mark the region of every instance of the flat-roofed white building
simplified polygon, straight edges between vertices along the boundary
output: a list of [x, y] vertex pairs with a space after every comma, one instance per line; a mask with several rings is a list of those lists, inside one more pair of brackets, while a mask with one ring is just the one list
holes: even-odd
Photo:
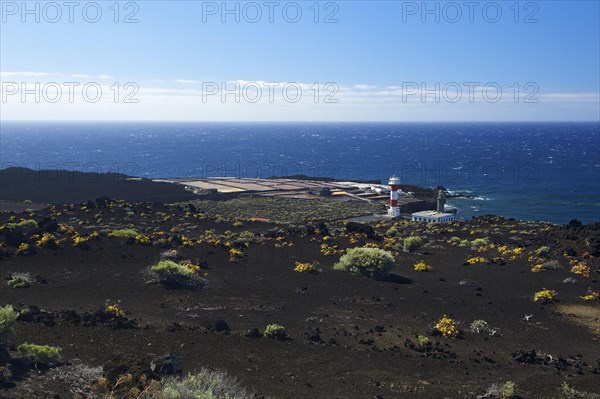
[[434, 223], [451, 222], [455, 221], [455, 215], [451, 213], [440, 212], [434, 211], [422, 211], [420, 212], [412, 213], [412, 221], [418, 221]]

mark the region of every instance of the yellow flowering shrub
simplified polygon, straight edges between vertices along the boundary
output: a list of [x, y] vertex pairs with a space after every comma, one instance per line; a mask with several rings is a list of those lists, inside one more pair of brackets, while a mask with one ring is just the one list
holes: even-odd
[[40, 238], [36, 241], [36, 246], [40, 247], [51, 248], [57, 248], [59, 247], [59, 243], [55, 236], [54, 235], [50, 233], [44, 232]]
[[539, 301], [544, 302], [549, 302], [553, 301], [557, 294], [557, 292], [553, 290], [545, 289], [544, 287], [544, 289], [535, 293], [534, 297], [534, 301], [537, 302]]
[[244, 254], [242, 250], [235, 248], [231, 248], [229, 251], [229, 261], [231, 262], [235, 262], [239, 259], [243, 258]]
[[330, 245], [323, 243], [325, 244], [321, 244], [320, 249], [320, 251], [323, 255], [328, 256], [332, 256], [337, 255], [344, 252], [343, 251], [338, 249], [340, 248], [336, 245]]
[[80, 236], [80, 235], [76, 233], [72, 238], [73, 238], [73, 246], [76, 247], [84, 248], [87, 246], [87, 242], [88, 242], [90, 238], [88, 237]]
[[135, 236], [135, 240], [138, 244], [147, 246], [151, 245], [151, 239], [147, 235], [139, 234]]
[[588, 301], [599, 301], [600, 299], [600, 293], [597, 291], [591, 291], [586, 295], [581, 297], [583, 300]]
[[415, 271], [424, 272], [426, 272], [432, 270], [432, 267], [423, 261], [418, 261], [420, 262], [415, 263], [414, 268]]
[[444, 315], [435, 325], [434, 327], [443, 337], [448, 338], [453, 338], [457, 337], [460, 333], [458, 329], [457, 325], [455, 321], [449, 318]]
[[479, 263], [486, 263], [487, 261], [484, 257], [480, 257], [472, 257], [466, 260], [466, 263], [471, 265]]
[[315, 263], [307, 263], [295, 262], [295, 266], [294, 271], [302, 273], [318, 273]]
[[123, 317], [125, 316], [125, 312], [120, 305], [120, 301], [108, 305], [104, 307], [104, 312], [112, 316], [113, 317]]
[[29, 253], [30, 248], [30, 244], [26, 243], [21, 243], [17, 249], [16, 252], [17, 255], [28, 255]]
[[184, 235], [183, 234], [181, 238], [182, 242], [182, 245], [187, 248], [191, 248], [195, 245], [194, 244], [193, 240], [188, 237]]
[[379, 244], [375, 242], [368, 242], [362, 247], [371, 248], [379, 248]]
[[292, 242], [286, 241], [286, 237], [281, 236], [276, 238], [275, 247], [278, 248], [293, 247], [294, 245]]
[[590, 277], [591, 273], [591, 271], [590, 267], [586, 264], [582, 262], [578, 262], [572, 266], [571, 271], [572, 273], [580, 275], [586, 277]]
[[536, 273], [545, 271], [547, 270], [544, 266], [543, 264], [536, 264], [531, 270], [531, 271]]
[[201, 268], [201, 266], [196, 264], [194, 264], [190, 261], [189, 260], [187, 261], [181, 262], [181, 265], [188, 269], [194, 273], [198, 274], [200, 272]]

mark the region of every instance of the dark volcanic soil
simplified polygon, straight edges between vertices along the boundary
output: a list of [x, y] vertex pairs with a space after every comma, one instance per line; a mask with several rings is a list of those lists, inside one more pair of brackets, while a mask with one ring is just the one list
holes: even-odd
[[44, 203], [83, 202], [101, 197], [117, 198], [129, 201], [143, 201], [172, 202], [188, 200], [198, 197], [184, 189], [183, 186], [166, 183], [159, 183], [146, 179], [130, 179], [127, 175], [116, 173], [89, 173], [61, 170], [33, 170], [26, 168], [12, 167], [0, 170], [0, 201], [9, 202], [19, 202], [27, 200], [37, 203]]
[[[61, 346], [63, 364], [101, 365], [110, 386], [128, 372], [134, 376], [127, 388], [142, 384], [142, 374], [154, 378], [148, 367], [150, 358], [170, 353], [176, 357], [185, 374], [203, 367], [226, 370], [263, 398], [474, 398], [485, 393], [492, 384], [513, 381], [522, 398], [560, 398], [562, 381], [580, 392], [599, 393], [600, 331], [598, 302], [582, 300], [588, 289], [598, 291], [598, 256], [600, 252], [600, 224], [559, 226], [489, 217], [444, 226], [400, 222], [385, 236], [392, 223], [384, 222], [358, 233], [356, 224], [346, 227], [344, 222], [286, 227], [206, 216], [201, 209], [144, 203], [108, 202], [49, 208], [28, 214], [1, 214], [0, 305], [10, 304], [24, 311], [9, 339], [12, 373], [0, 390], [1, 398], [70, 398], [69, 385], [50, 377], [51, 373], [19, 368], [15, 346], [24, 342]], [[390, 276], [381, 282], [332, 270], [341, 254], [323, 255], [321, 245], [342, 249], [367, 245], [386, 248], [395, 254], [396, 264]], [[201, 266], [199, 273], [208, 280], [206, 288], [178, 289], [151, 282], [147, 271], [168, 248], [177, 250], [180, 258]], [[433, 333], [433, 326], [444, 314], [456, 321], [462, 336], [448, 339]], [[272, 322], [284, 326], [289, 339], [282, 341], [254, 336]], [[35, 283], [29, 288], [11, 288], [4, 279], [17, 272], [30, 273]], [[401, 251], [402, 240], [411, 234], [425, 238], [425, 245], [413, 253]], [[557, 291], [556, 301], [545, 304], [533, 301], [534, 293], [545, 288]], [[481, 318], [498, 331], [494, 334], [470, 332], [470, 323]], [[295, 262], [318, 262], [319, 274], [294, 272]], [[112, 317], [102, 311], [107, 303], [118, 303], [126, 316]], [[134, 227], [139, 239], [110, 236], [112, 231]], [[582, 262], [591, 268], [589, 277], [571, 273], [571, 265]], [[459, 240], [488, 240], [481, 250], [460, 246]], [[416, 272], [412, 266], [421, 259], [434, 268], [428, 272]], [[58, 244], [36, 244], [45, 232], [52, 235]], [[430, 344], [420, 348], [418, 344], [418, 335], [428, 336]], [[75, 237], [91, 237], [84, 245], [74, 247]], [[484, 257], [483, 263], [465, 264], [467, 258]], [[16, 254], [21, 243], [30, 243], [30, 250]], [[38, 222], [15, 226], [21, 217]], [[546, 265], [540, 273], [530, 271], [537, 263]], [[127, 389], [115, 390], [117, 397], [128, 397]], [[242, 256], [232, 258], [232, 248], [241, 249]]]

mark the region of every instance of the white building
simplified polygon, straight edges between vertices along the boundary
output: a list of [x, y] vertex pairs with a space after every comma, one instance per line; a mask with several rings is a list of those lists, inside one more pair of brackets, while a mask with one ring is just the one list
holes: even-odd
[[435, 211], [424, 211], [412, 213], [412, 221], [419, 221], [428, 222], [432, 223], [451, 222], [455, 221], [455, 216], [453, 213], [449, 213], [445, 212], [445, 198], [442, 190], [439, 190], [437, 200], [437, 206]]
[[434, 211], [422, 211], [420, 212], [412, 213], [412, 221], [417, 221], [438, 223], [445, 222], [451, 222], [455, 221], [455, 215], [451, 213], [440, 212]]

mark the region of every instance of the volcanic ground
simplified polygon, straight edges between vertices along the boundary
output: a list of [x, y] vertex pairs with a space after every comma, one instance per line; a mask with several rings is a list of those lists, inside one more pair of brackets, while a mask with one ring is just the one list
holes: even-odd
[[[600, 310], [596, 296], [599, 290], [600, 224], [582, 225], [576, 221], [562, 226], [488, 216], [450, 224], [428, 224], [399, 220], [367, 224], [319, 218], [319, 210], [334, 206], [325, 199], [312, 202], [312, 214], [302, 214], [294, 224], [289, 221], [297, 200], [276, 204], [289, 222], [279, 224], [271, 210], [268, 223], [253, 199], [241, 218], [218, 213], [222, 206], [193, 201], [176, 203], [132, 202], [104, 198], [80, 203], [55, 204], [41, 209], [0, 214], [0, 306], [12, 305], [20, 314], [9, 337], [0, 382], [1, 398], [55, 398], [92, 397], [137, 398], [150, 381], [162, 378], [148, 366], [153, 358], [169, 354], [175, 357], [183, 375], [204, 368], [226, 371], [261, 398], [458, 398], [490, 397], [509, 381], [515, 383], [515, 398], [600, 397]], [[393, 255], [396, 263], [388, 276], [373, 279], [332, 269], [346, 249], [365, 246], [384, 249]], [[204, 284], [192, 288], [156, 282], [149, 268], [166, 258], [188, 265]], [[21, 359], [16, 347], [24, 342], [61, 347], [60, 361], [42, 369]], [[102, 367], [102, 378], [82, 388], [60, 376], [60, 370], [76, 366]], [[453, 320], [460, 333], [455, 337], [445, 337], [435, 325], [444, 317]], [[262, 334], [270, 323], [285, 327], [286, 339], [269, 339]], [[8, 283], [17, 275], [25, 275], [32, 283], [21, 289]], [[314, 265], [313, 272], [294, 271], [299, 262]], [[546, 289], [555, 297], [534, 301], [536, 294]], [[404, 246], [410, 236], [421, 236], [421, 245]], [[479, 331], [470, 327], [475, 320], [484, 320], [487, 326]], [[432, 269], [417, 272], [414, 265], [422, 261]]]

